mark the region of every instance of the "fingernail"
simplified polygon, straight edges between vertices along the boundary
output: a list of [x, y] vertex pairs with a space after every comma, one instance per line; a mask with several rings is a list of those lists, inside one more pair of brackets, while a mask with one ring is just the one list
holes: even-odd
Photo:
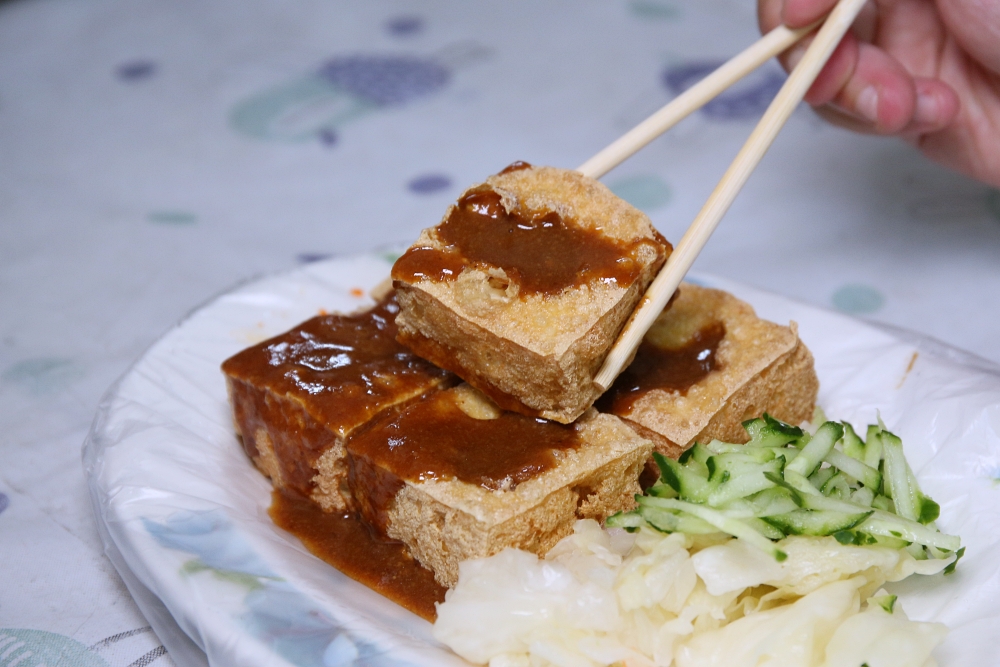
[[936, 96], [918, 92], [914, 114], [914, 122], [933, 124], [937, 122], [940, 114], [938, 100]]
[[874, 86], [867, 86], [857, 97], [855, 101], [855, 111], [863, 117], [873, 123], [877, 123], [878, 119], [878, 93]]

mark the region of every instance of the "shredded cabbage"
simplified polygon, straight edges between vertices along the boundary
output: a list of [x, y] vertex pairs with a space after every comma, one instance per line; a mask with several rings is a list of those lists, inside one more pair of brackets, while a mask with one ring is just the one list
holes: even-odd
[[940, 624], [909, 621], [898, 604], [885, 605], [881, 586], [914, 573], [933, 574], [942, 571], [952, 559], [918, 560], [904, 550], [842, 544], [832, 537], [790, 537], [776, 543], [789, 557], [780, 563], [744, 541], [720, 535], [665, 534], [645, 527], [631, 534], [619, 529], [603, 529], [593, 519], [576, 522], [574, 533], [557, 544], [544, 558], [510, 548], [492, 557], [462, 562], [458, 584], [439, 606], [433, 636], [467, 660], [496, 667], [594, 667], [602, 664], [629, 667], [793, 666], [842, 667], [932, 667], [931, 651], [943, 640], [947, 628]]

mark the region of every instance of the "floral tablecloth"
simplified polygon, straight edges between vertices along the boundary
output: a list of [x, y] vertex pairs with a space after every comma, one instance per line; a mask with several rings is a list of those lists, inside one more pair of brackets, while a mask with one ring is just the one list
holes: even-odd
[[[758, 37], [750, 0], [341, 1], [181, 0], [15, 0], [0, 4], [0, 667], [168, 665], [171, 660], [102, 550], [80, 462], [80, 447], [102, 394], [169, 326], [204, 301], [246, 280], [323, 259], [405, 244], [438, 218], [462, 189], [518, 159], [572, 168]], [[1000, 363], [1000, 192], [938, 168], [898, 141], [855, 136], [825, 125], [804, 107], [796, 112], [697, 262], [696, 269], [888, 325], [914, 330]], [[678, 240], [785, 77], [771, 62], [604, 178], [613, 191], [646, 211], [668, 239]]]

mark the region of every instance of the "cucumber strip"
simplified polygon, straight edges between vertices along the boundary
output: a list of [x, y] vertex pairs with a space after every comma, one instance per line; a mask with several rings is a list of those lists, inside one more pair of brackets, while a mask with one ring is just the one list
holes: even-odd
[[897, 516], [916, 521], [920, 515], [919, 506], [919, 490], [915, 483], [911, 484], [912, 473], [905, 459], [901, 441], [897, 436], [887, 431], [881, 431], [879, 435], [884, 449], [885, 471], [885, 477], [887, 484], [887, 495], [892, 498]]
[[714, 455], [719, 454], [735, 452], [741, 452], [746, 446], [732, 443], [726, 443], [716, 439], [713, 439], [704, 447]]
[[839, 472], [835, 474], [822, 486], [821, 491], [826, 496], [838, 499], [850, 500], [851, 496], [851, 491], [850, 484], [848, 480], [848, 476], [843, 473]]
[[875, 536], [856, 530], [847, 530], [838, 532], [833, 535], [841, 544], [851, 544], [861, 546], [879, 546], [897, 550], [903, 549], [909, 546], [911, 543], [896, 537]]
[[[857, 530], [876, 536], [899, 538], [908, 542], [953, 551], [960, 547], [960, 538], [947, 535], [927, 526], [894, 514], [875, 509], [867, 519], [857, 526]], [[847, 513], [863, 511], [867, 509], [850, 502], [826, 497], [827, 496], [803, 496], [804, 508], [812, 510], [826, 510]]]
[[[800, 507], [803, 505], [802, 494], [798, 489], [787, 481], [781, 476], [776, 475], [769, 473], [764, 473], [765, 477], [779, 487], [784, 489], [789, 492], [790, 496]], [[807, 480], [807, 486], [812, 489], [811, 493], [819, 493], [809, 484]]]
[[705, 446], [696, 442], [693, 446], [681, 454], [677, 461], [682, 464], [690, 465], [691, 461], [704, 464], [711, 455], [711, 452], [707, 450]]
[[940, 506], [932, 499], [923, 493], [912, 470], [907, 463], [907, 469], [910, 488], [915, 490], [917, 498], [917, 521], [923, 524], [931, 523], [937, 519], [940, 513]]
[[883, 428], [879, 425], [869, 425], [866, 434], [866, 438], [864, 450], [864, 458], [862, 462], [871, 467], [877, 469], [883, 458], [883, 450], [881, 438], [879, 436]]
[[801, 500], [796, 492], [790, 491], [786, 488], [778, 486], [761, 492], [747, 499], [753, 508], [755, 516], [762, 518], [776, 514], [787, 513], [801, 507]]
[[842, 439], [843, 453], [848, 456], [860, 462], [865, 461], [865, 443], [856, 433], [851, 425], [847, 422], [843, 422], [844, 434]]
[[641, 498], [639, 502], [641, 506], [650, 506], [665, 509], [680, 510], [714, 526], [720, 531], [727, 533], [754, 545], [772, 556], [779, 561], [785, 560], [788, 555], [779, 549], [767, 538], [753, 528], [737, 519], [733, 519], [714, 509], [699, 505], [678, 500], [654, 498]]
[[900, 550], [908, 547], [911, 543], [901, 538], [889, 536], [864, 534], [868, 539], [867, 544]]
[[856, 504], [867, 507], [871, 507], [875, 496], [874, 492], [871, 487], [864, 486], [851, 493], [850, 501]]
[[676, 513], [672, 511], [641, 504], [638, 510], [640, 516], [652, 527], [657, 530], [668, 533], [679, 532], [687, 534], [708, 534], [720, 532], [717, 527], [698, 518], [684, 513]]
[[698, 447], [699, 443], [695, 442], [691, 447], [684, 451], [679, 455], [677, 459], [678, 463], [684, 465], [690, 460], [694, 453], [694, 449]]
[[851, 514], [852, 513], [867, 512], [872, 510], [872, 508], [859, 505], [849, 500], [836, 499], [819, 494], [813, 495], [803, 496], [803, 508], [811, 510], [825, 510], [834, 511]]
[[786, 465], [799, 456], [800, 450], [796, 449], [793, 447], [786, 447], [782, 448], [777, 448], [772, 450], [775, 452], [776, 457], [779, 457], [783, 459]]
[[[712, 456], [707, 456], [702, 460], [693, 457], [687, 460], [683, 465], [691, 472], [707, 480], [711, 476], [707, 464], [708, 459]], [[706, 451], [703, 448], [702, 451]]]
[[766, 517], [762, 520], [789, 534], [815, 536], [825, 536], [852, 529], [871, 515], [873, 511], [857, 513], [849, 513], [827, 510], [809, 510], [799, 509], [788, 513]]
[[711, 492], [717, 485], [693, 471], [690, 467], [681, 464], [654, 451], [653, 456], [655, 461], [660, 469], [662, 481], [674, 489], [681, 498], [702, 502], [706, 500]]
[[786, 476], [789, 469], [804, 476], [808, 477], [833, 448], [834, 444], [843, 436], [843, 426], [836, 422], [827, 422], [822, 425], [801, 451], [799, 456], [786, 466]]
[[791, 487], [803, 494], [821, 496], [822, 494], [809, 480], [807, 477], [794, 470], [789, 470], [787, 465], [784, 472], [784, 481], [788, 483]]
[[772, 487], [749, 497], [735, 499], [715, 507], [728, 516], [740, 519], [763, 518], [768, 516], [790, 512], [800, 508], [793, 499], [791, 492], [784, 488], [771, 486]]
[[731, 460], [740, 461], [744, 461], [750, 463], [765, 463], [774, 459], [776, 455], [774, 448], [749, 448], [745, 445], [726, 443], [716, 440], [714, 440], [704, 447], [711, 452], [713, 456], [724, 456]]
[[660, 481], [670, 486], [675, 492], [679, 492], [680, 488], [680, 480], [678, 476], [677, 469], [682, 468], [682, 464], [668, 459], [658, 452], [654, 451], [652, 456], [660, 471]]
[[947, 559], [952, 556], [953, 556], [952, 552], [946, 550], [942, 550], [932, 546], [925, 547], [928, 554], [931, 559], [940, 560]]
[[761, 447], [782, 447], [801, 438], [804, 433], [801, 429], [779, 421], [765, 413], [762, 417], [745, 421], [742, 425], [750, 437], [750, 441], [745, 445], [752, 448]]
[[815, 472], [808, 477], [811, 484], [815, 487], [821, 489], [831, 477], [837, 474], [837, 470], [830, 466], [818, 468]]
[[620, 511], [610, 516], [605, 519], [605, 527], [611, 527], [622, 528], [630, 532], [646, 525], [646, 521], [635, 511], [624, 512]]
[[877, 509], [890, 513], [895, 514], [894, 507], [892, 500], [885, 496], [877, 493], [872, 500], [871, 506]]
[[720, 484], [716, 489], [712, 491], [707, 500], [707, 504], [713, 507], [717, 507], [735, 499], [743, 498], [773, 487], [774, 483], [765, 477], [765, 473], [777, 474], [781, 473], [781, 461], [772, 461], [768, 463], [756, 465], [756, 470], [745, 469], [739, 474], [733, 473], [728, 481]]
[[[726, 471], [717, 467], [716, 462], [716, 458], [714, 455], [706, 461], [706, 468], [708, 472], [708, 481], [713, 482], [717, 484], [723, 481], [722, 477]], [[725, 479], [729, 479], [729, 475], [725, 475]]]
[[768, 523], [764, 519], [752, 517], [740, 520], [770, 540], [782, 540], [788, 535], [778, 528]]
[[798, 452], [804, 449], [813, 436], [814, 434], [806, 431], [803, 436], [790, 443], [784, 449], [786, 451], [794, 451]]
[[679, 495], [672, 487], [665, 483], [660, 479], [645, 491], [649, 495], [659, 497], [675, 498]]
[[786, 435], [800, 438], [807, 434], [802, 428], [783, 422], [773, 417], [766, 412], [761, 415], [770, 430], [780, 432]]
[[763, 469], [779, 471], [783, 468], [783, 461], [772, 456], [773, 450], [756, 450], [770, 455], [765, 460], [757, 460], [753, 457], [738, 453], [717, 454], [710, 458], [708, 466], [712, 472], [713, 477], [728, 471], [731, 477], [736, 477], [746, 474], [753, 474]]
[[873, 535], [898, 538], [909, 542], [951, 551], [955, 551], [961, 547], [960, 538], [942, 533], [915, 521], [874, 509], [874, 513], [857, 527], [858, 531], [866, 532]]
[[882, 476], [877, 470], [846, 454], [833, 448], [823, 459], [830, 464], [858, 481], [866, 487], [877, 490], [882, 482]]

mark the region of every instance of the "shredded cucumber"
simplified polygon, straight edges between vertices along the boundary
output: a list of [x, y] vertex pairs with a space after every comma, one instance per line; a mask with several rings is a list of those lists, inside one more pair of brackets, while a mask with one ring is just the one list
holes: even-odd
[[654, 453], [662, 477], [642, 496], [637, 496], [638, 509], [610, 516], [606, 524], [633, 531], [646, 525], [662, 532], [680, 532], [692, 534], [725, 533], [750, 543], [782, 561], [786, 555], [774, 543], [790, 535], [833, 536], [843, 544], [874, 545], [906, 550], [918, 558], [953, 558], [949, 572], [964, 550], [958, 537], [942, 533], [932, 524], [939, 516], [939, 505], [923, 494], [903, 454], [902, 441], [881, 423], [869, 427], [863, 440], [850, 424], [826, 421], [812, 434], [766, 415], [743, 423], [750, 439], [746, 445], [717, 441], [692, 446], [676, 461]]
[[874, 597], [868, 599], [869, 605], [877, 604], [879, 606], [885, 611], [890, 614], [894, 612], [894, 606], [897, 600], [897, 596], [888, 594]]

